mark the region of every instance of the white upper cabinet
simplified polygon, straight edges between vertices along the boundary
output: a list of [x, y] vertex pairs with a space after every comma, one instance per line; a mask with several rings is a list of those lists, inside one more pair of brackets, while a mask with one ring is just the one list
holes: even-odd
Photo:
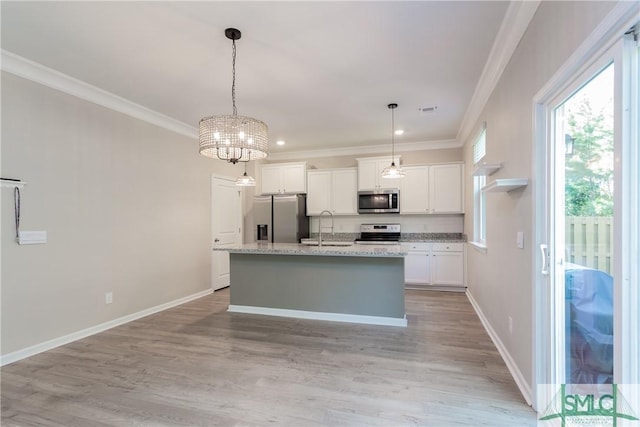
[[279, 167], [266, 166], [262, 166], [261, 169], [260, 184], [261, 182], [261, 190], [262, 194], [277, 194], [280, 192], [281, 184], [281, 171]]
[[405, 173], [405, 177], [401, 179], [400, 196], [400, 212], [406, 214], [422, 214], [429, 213], [428, 185], [429, 179], [429, 166], [408, 166], [403, 168]]
[[262, 165], [260, 171], [261, 194], [288, 194], [307, 193], [306, 178], [306, 163], [284, 163], [282, 164], [268, 164]]
[[441, 165], [431, 165], [429, 172], [429, 197], [430, 213], [464, 213], [463, 202], [463, 168], [462, 164], [443, 164]]
[[[382, 170], [391, 165], [391, 157], [376, 157], [374, 158], [365, 158], [357, 159], [358, 163], [358, 190], [370, 190], [387, 189], [400, 188], [400, 179], [386, 179], [381, 177]], [[400, 157], [398, 156], [394, 158], [395, 165], [400, 165]]]
[[307, 194], [306, 203], [307, 215], [319, 215], [322, 210], [330, 210], [332, 194], [332, 172], [329, 170], [314, 170], [307, 173]]
[[314, 170], [307, 173], [307, 216], [319, 215], [324, 210], [328, 210], [336, 215], [357, 215], [357, 210], [356, 199], [357, 193], [357, 171], [354, 167], [344, 169]]
[[463, 213], [463, 164], [456, 163], [454, 164], [445, 164], [403, 167], [406, 176], [401, 179], [400, 208], [401, 214], [430, 214]]

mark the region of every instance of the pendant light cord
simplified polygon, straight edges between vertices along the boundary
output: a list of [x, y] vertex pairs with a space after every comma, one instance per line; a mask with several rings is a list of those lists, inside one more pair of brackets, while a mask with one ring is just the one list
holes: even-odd
[[391, 160], [393, 164], [394, 160], [394, 155], [395, 157], [394, 148], [394, 136], [395, 132], [394, 117], [394, 111], [395, 107], [393, 108], [391, 108], [392, 114], [392, 156]]
[[232, 94], [233, 116], [237, 116], [236, 100], [235, 93], [235, 89], [236, 73], [235, 69], [236, 59], [236, 46], [235, 39], [232, 39]]
[[19, 242], [19, 238], [20, 216], [20, 191], [18, 187], [16, 187], [18, 186], [14, 187], [14, 214], [15, 218], [16, 238], [16, 242]]

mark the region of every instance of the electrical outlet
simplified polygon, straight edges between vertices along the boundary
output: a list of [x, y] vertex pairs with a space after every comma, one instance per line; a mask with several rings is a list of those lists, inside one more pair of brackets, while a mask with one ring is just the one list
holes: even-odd
[[513, 331], [513, 320], [511, 316], [509, 316], [508, 320], [508, 324], [509, 332], [511, 335]]
[[109, 304], [113, 303], [113, 294], [112, 292], [108, 292], [106, 293], [105, 294], [105, 304]]

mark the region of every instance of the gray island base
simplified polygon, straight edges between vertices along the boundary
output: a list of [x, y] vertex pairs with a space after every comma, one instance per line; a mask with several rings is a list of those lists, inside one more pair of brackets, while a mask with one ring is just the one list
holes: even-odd
[[311, 319], [407, 327], [404, 300], [404, 252], [399, 248], [322, 248], [287, 244], [251, 244], [225, 249], [230, 252], [230, 305], [228, 311], [233, 312]]

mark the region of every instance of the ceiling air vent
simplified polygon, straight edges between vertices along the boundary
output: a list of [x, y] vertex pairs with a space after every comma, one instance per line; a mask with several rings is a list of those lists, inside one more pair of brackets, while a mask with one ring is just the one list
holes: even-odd
[[423, 114], [430, 114], [436, 112], [436, 111], [438, 107], [434, 105], [434, 106], [423, 107], [419, 107], [419, 111]]

